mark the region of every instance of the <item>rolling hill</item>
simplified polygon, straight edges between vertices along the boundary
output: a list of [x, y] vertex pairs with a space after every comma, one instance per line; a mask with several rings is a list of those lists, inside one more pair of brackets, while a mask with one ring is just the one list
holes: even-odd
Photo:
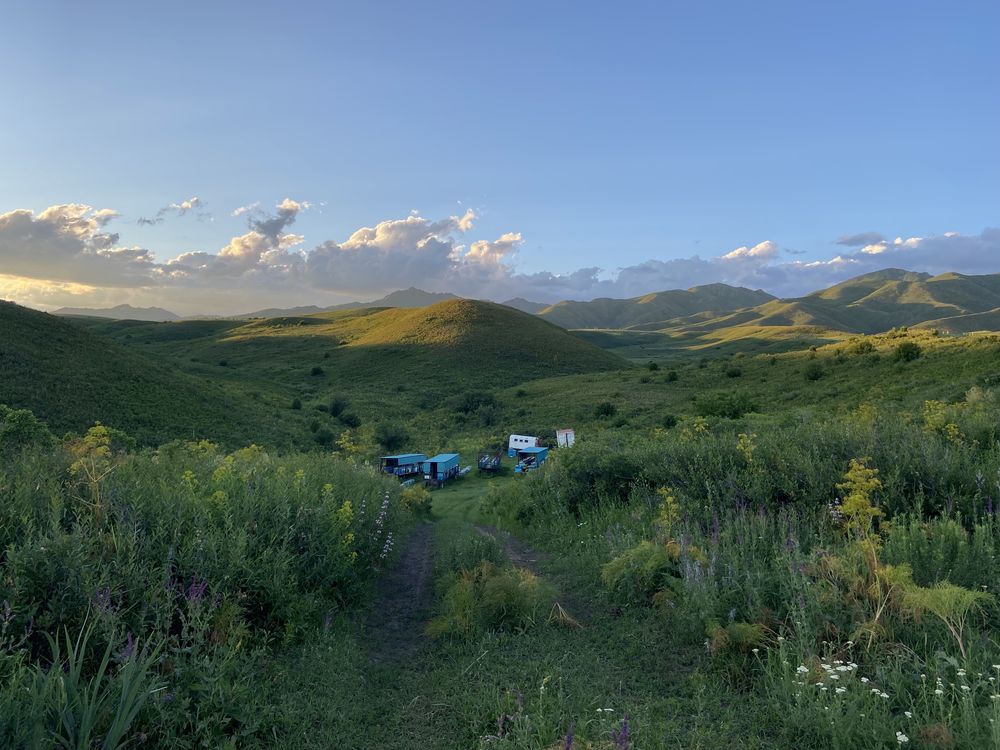
[[364, 308], [248, 321], [216, 320], [145, 323], [76, 319], [75, 324], [112, 337], [129, 347], [171, 362], [192, 375], [265, 391], [278, 389], [290, 399], [297, 396], [305, 406], [327, 404], [335, 395], [349, 398], [351, 408], [367, 420], [384, 420], [430, 410], [461, 399], [465, 393], [510, 387], [538, 378], [629, 368], [627, 361], [538, 317], [493, 303], [455, 298], [423, 308]]
[[415, 308], [428, 306], [439, 302], [459, 298], [451, 293], [434, 293], [411, 287], [404, 290], [397, 290], [388, 294], [380, 299], [369, 302], [352, 302], [323, 307], [313, 305], [290, 308], [268, 308], [245, 314], [231, 317], [243, 319], [284, 317], [306, 315], [343, 310], [378, 307], [396, 307]]
[[[55, 431], [82, 431], [98, 421], [126, 431], [143, 443], [156, 444], [177, 438], [208, 438], [236, 446], [255, 441], [275, 445], [290, 445], [305, 434], [305, 428], [275, 417], [273, 410], [239, 392], [224, 388], [221, 384], [184, 373], [171, 364], [132, 350], [104, 336], [93, 334], [66, 319], [0, 301], [0, 403], [31, 410]], [[147, 323], [143, 325], [172, 325], [167, 323]], [[104, 324], [124, 325], [105, 320]]]
[[[737, 308], [732, 301], [724, 310], [726, 296], [734, 291], [749, 292], [717, 284], [713, 291], [720, 297], [716, 309], [678, 315], [670, 319], [642, 314], [642, 297], [629, 300], [596, 300], [591, 303], [559, 303], [539, 313], [544, 317], [558, 320], [576, 330], [577, 335], [634, 360], [658, 359], [692, 351], [723, 349], [733, 351], [782, 351], [827, 343], [852, 335], [881, 333], [893, 328], [919, 326], [954, 333], [1000, 329], [1000, 274], [973, 276], [950, 273], [935, 276], [898, 269], [888, 269], [866, 274], [799, 298], [785, 299], [770, 298], [756, 305]], [[676, 300], [678, 292], [650, 296]], [[745, 299], [742, 293], [731, 300]]]
[[688, 289], [658, 292], [628, 299], [599, 298], [587, 302], [563, 301], [540, 310], [537, 314], [547, 320], [568, 329], [624, 329], [655, 324], [686, 316], [711, 312], [716, 314], [755, 306], [776, 298], [761, 290], [753, 290], [721, 284], [711, 284]]

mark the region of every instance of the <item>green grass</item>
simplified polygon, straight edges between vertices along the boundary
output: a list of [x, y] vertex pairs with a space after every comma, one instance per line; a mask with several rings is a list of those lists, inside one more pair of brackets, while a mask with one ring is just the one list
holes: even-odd
[[279, 404], [265, 396], [254, 400], [243, 384], [210, 379], [182, 371], [172, 362], [125, 347], [107, 337], [89, 333], [65, 320], [5, 302], [0, 302], [0, 403], [31, 410], [55, 431], [83, 431], [98, 420], [126, 431], [144, 444], [157, 444], [178, 438], [197, 439], [209, 436], [228, 445], [243, 445], [265, 437], [260, 426], [267, 425], [266, 443], [286, 447], [303, 441], [307, 429], [278, 409]]

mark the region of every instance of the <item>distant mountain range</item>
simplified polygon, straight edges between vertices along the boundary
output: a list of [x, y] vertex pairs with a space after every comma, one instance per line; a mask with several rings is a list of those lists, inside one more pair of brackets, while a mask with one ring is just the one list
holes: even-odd
[[404, 290], [399, 290], [392, 292], [380, 299], [367, 302], [352, 302], [324, 307], [319, 307], [314, 305], [290, 308], [270, 308], [231, 317], [240, 319], [245, 318], [270, 318], [306, 315], [343, 310], [380, 307], [415, 308], [430, 306], [439, 302], [460, 298], [455, 295], [448, 293], [432, 293], [411, 287]]
[[162, 308], [157, 307], [139, 308], [124, 303], [113, 307], [105, 308], [79, 308], [63, 307], [53, 311], [52, 314], [62, 316], [80, 316], [109, 318], [119, 320], [135, 320], [151, 322], [164, 322], [182, 319], [178, 315]]
[[627, 329], [641, 325], [648, 326], [686, 316], [711, 312], [722, 313], [755, 306], [774, 300], [773, 296], [763, 291], [731, 286], [722, 283], [693, 287], [689, 289], [658, 292], [628, 299], [599, 298], [586, 302], [564, 301], [543, 308], [535, 313], [561, 327], [573, 329]]
[[[1000, 329], [1000, 274], [973, 276], [949, 273], [936, 276], [891, 268], [857, 277], [802, 297], [781, 300], [764, 291], [718, 284], [658, 292], [627, 299], [600, 298], [585, 302], [564, 301], [549, 305], [515, 297], [502, 304], [532, 314], [565, 329], [658, 332], [685, 339], [701, 336], [729, 340], [768, 331], [821, 330], [852, 334], [881, 332], [897, 326], [925, 326], [951, 332]], [[237, 316], [230, 319], [293, 317], [320, 313], [376, 307], [421, 308], [460, 297], [446, 293], [432, 293], [411, 287], [370, 302], [353, 302], [325, 307], [268, 308]], [[54, 314], [157, 322], [181, 320], [179, 316], [161, 308], [139, 308], [123, 305], [110, 308], [60, 308]]]
[[778, 299], [762, 291], [717, 284], [680, 291], [663, 292], [625, 300], [597, 299], [590, 302], [563, 302], [541, 309], [537, 315], [569, 329], [594, 332], [591, 339], [601, 330], [665, 334], [684, 347], [697, 347], [743, 339], [828, 332], [842, 334], [873, 334], [904, 326], [932, 328], [951, 333], [1000, 329], [1000, 274], [974, 276], [950, 273], [935, 276], [892, 268], [860, 276], [799, 298]]

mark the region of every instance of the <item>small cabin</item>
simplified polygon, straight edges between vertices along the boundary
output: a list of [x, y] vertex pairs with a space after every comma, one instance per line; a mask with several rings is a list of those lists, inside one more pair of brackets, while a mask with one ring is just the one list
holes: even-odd
[[540, 446], [541, 442], [540, 438], [535, 436], [531, 436], [511, 434], [509, 438], [508, 449], [508, 456], [512, 457], [516, 456], [518, 451], [524, 448]]
[[389, 474], [399, 477], [406, 477], [420, 474], [424, 471], [423, 466], [424, 462], [427, 461], [427, 455], [420, 453], [412, 453], [387, 456], [381, 457], [381, 467], [383, 472]]
[[446, 454], [439, 454], [423, 462], [422, 467], [424, 477], [427, 482], [440, 485], [447, 480], [457, 476], [460, 470], [460, 454], [456, 453], [450, 453]]
[[543, 464], [547, 459], [549, 449], [546, 447], [527, 447], [519, 450], [516, 455], [518, 461], [515, 467], [515, 473], [524, 473], [536, 469]]
[[560, 429], [556, 430], [556, 443], [558, 447], [563, 448], [573, 447], [575, 440], [575, 430], [570, 428]]

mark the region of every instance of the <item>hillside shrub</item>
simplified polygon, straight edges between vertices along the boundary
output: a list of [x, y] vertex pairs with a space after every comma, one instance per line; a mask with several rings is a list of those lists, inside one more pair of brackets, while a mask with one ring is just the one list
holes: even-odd
[[748, 393], [741, 392], [716, 392], [699, 395], [695, 401], [695, 411], [702, 416], [712, 416], [730, 419], [738, 419], [748, 413], [754, 411], [756, 407]]
[[902, 362], [909, 362], [915, 360], [921, 356], [923, 351], [921, 346], [917, 343], [912, 341], [904, 341], [898, 345], [894, 350], [894, 360]]
[[679, 376], [676, 370], [671, 370], [666, 373], [665, 382], [676, 382]]
[[345, 412], [349, 405], [349, 401], [345, 396], [337, 395], [332, 398], [329, 404], [328, 410], [331, 415], [336, 418], [340, 417]]
[[314, 377], [318, 376], [322, 376], [325, 372], [321, 366], [313, 366], [310, 373]]
[[356, 429], [361, 426], [363, 420], [354, 412], [344, 411], [340, 413], [338, 418], [342, 425], [350, 429]]
[[595, 418], [609, 418], [614, 416], [618, 410], [615, 404], [609, 401], [602, 401], [595, 406], [594, 411]]
[[465, 414], [471, 414], [485, 407], [491, 407], [496, 408], [499, 404], [497, 397], [494, 393], [487, 391], [467, 391], [459, 399], [456, 408], [458, 412]]
[[807, 381], [816, 381], [821, 379], [825, 373], [823, 366], [818, 362], [814, 361], [807, 364], [804, 370], [804, 376]]
[[296, 397], [291, 400], [290, 408], [294, 410], [301, 410], [302, 406], [301, 398]]
[[394, 451], [404, 446], [409, 439], [409, 434], [405, 427], [401, 424], [396, 422], [383, 422], [378, 424], [375, 430], [375, 439], [382, 448], [387, 451]]
[[25, 409], [15, 410], [0, 403], [0, 456], [11, 458], [15, 452], [28, 448], [42, 448], [53, 445], [55, 441], [47, 426], [30, 411]]
[[742, 376], [742, 368], [735, 366], [730, 366], [725, 369], [725, 373], [726, 377], [733, 378], [737, 378]]

